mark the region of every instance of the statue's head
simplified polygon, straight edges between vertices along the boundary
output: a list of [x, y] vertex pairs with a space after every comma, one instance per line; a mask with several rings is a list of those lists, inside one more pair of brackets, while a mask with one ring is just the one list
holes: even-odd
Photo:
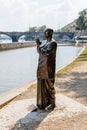
[[48, 37], [52, 38], [53, 33], [53, 29], [47, 28], [44, 33], [46, 38], [48, 38]]

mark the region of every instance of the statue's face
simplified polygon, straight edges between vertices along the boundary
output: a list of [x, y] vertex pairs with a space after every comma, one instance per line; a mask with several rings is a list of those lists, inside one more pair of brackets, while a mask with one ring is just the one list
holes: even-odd
[[50, 31], [46, 31], [45, 34], [46, 39], [47, 38], [51, 38], [52, 37], [52, 33]]

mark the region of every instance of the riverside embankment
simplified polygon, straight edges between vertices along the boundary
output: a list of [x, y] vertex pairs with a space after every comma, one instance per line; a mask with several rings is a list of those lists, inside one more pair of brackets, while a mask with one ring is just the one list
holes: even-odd
[[31, 106], [32, 104], [36, 105], [36, 83], [35, 83], [28, 88], [27, 89], [27, 90], [19, 95], [11, 102], [2, 108], [0, 112], [0, 117], [1, 127], [0, 125], [1, 130], [36, 130], [34, 129], [41, 130], [87, 130], [87, 84], [87, 59], [87, 45], [84, 50], [76, 59], [76, 60], [61, 70], [56, 73], [56, 84], [55, 82], [56, 88], [56, 102], [57, 108], [52, 111], [39, 111], [32, 113], [31, 110]]
[[[79, 102], [84, 103], [85, 102], [85, 104], [84, 105], [87, 105], [87, 95], [86, 94], [87, 94], [87, 85], [86, 85], [86, 81], [87, 81], [87, 69], [86, 68], [87, 68], [87, 45], [85, 45], [83, 51], [82, 50], [80, 55], [78, 55], [78, 57], [76, 57], [76, 59], [74, 59], [72, 62], [70, 62], [70, 64], [67, 65], [68, 65], [58, 70], [57, 70], [57, 72], [56, 72], [56, 83], [55, 82], [56, 92], [60, 93], [59, 92], [61, 92], [64, 93], [64, 96], [65, 94], [67, 95], [70, 95], [65, 93], [67, 93], [71, 90], [73, 91], [73, 94], [70, 94], [74, 96], [70, 96], [71, 98], [74, 97], [76, 100], [78, 100]], [[28, 88], [27, 91], [20, 94], [19, 96], [16, 97], [16, 99], [21, 99], [21, 98], [30, 98], [30, 97], [35, 97], [36, 96], [36, 82], [33, 82], [33, 84], [32, 85], [30, 85], [30, 87]], [[75, 92], [74, 91], [76, 91], [77, 94], [76, 95], [79, 95], [75, 98]], [[83, 95], [83, 98], [80, 97], [80, 94], [82, 94]], [[80, 92], [79, 92], [79, 89], [80, 89]], [[82, 99], [83, 99], [83, 102], [82, 102]], [[81, 99], [81, 101], [79, 99]], [[72, 78], [70, 79], [70, 78]], [[69, 88], [69, 87], [71, 87]], [[71, 89], [69, 90], [69, 89]], [[71, 92], [70, 92], [71, 93]], [[85, 100], [85, 101], [84, 101]], [[85, 101], [86, 101], [86, 102]]]
[[0, 43], [0, 51], [12, 49], [14, 49], [26, 47], [31, 47], [36, 45], [35, 41], [29, 41], [27, 42], [21, 42], [7, 43]]

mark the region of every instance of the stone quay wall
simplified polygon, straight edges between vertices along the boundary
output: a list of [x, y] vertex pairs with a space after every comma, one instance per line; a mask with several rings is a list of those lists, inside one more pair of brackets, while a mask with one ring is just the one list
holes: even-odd
[[27, 47], [32, 47], [36, 45], [35, 41], [29, 41], [27, 42], [20, 42], [6, 43], [0, 43], [0, 51], [12, 49], [22, 48]]

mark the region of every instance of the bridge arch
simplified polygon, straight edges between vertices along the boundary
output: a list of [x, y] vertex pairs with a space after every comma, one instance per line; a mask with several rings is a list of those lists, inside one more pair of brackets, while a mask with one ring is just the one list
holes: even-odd
[[18, 42], [22, 42], [27, 41], [25, 39], [25, 35], [21, 35], [18, 39]]
[[10, 37], [10, 38], [12, 37], [8, 34], [3, 32], [0, 32], [0, 35], [4, 35]]
[[8, 39], [8, 42], [12, 42], [12, 38], [8, 35], [4, 33], [0, 33], [0, 37], [2, 41], [2, 42], [6, 42]]
[[[34, 40], [38, 37], [42, 40], [46, 39], [45, 38], [43, 32], [32, 32], [26, 31], [28, 32], [0, 32], [0, 34], [4, 34], [10, 37], [11, 37], [13, 43], [14, 42], [18, 42], [19, 38], [24, 35], [27, 37], [28, 35], [29, 40]], [[55, 40], [63, 39], [63, 37], [67, 37], [68, 38], [73, 39], [75, 33], [73, 32], [54, 32], [54, 36]]]

